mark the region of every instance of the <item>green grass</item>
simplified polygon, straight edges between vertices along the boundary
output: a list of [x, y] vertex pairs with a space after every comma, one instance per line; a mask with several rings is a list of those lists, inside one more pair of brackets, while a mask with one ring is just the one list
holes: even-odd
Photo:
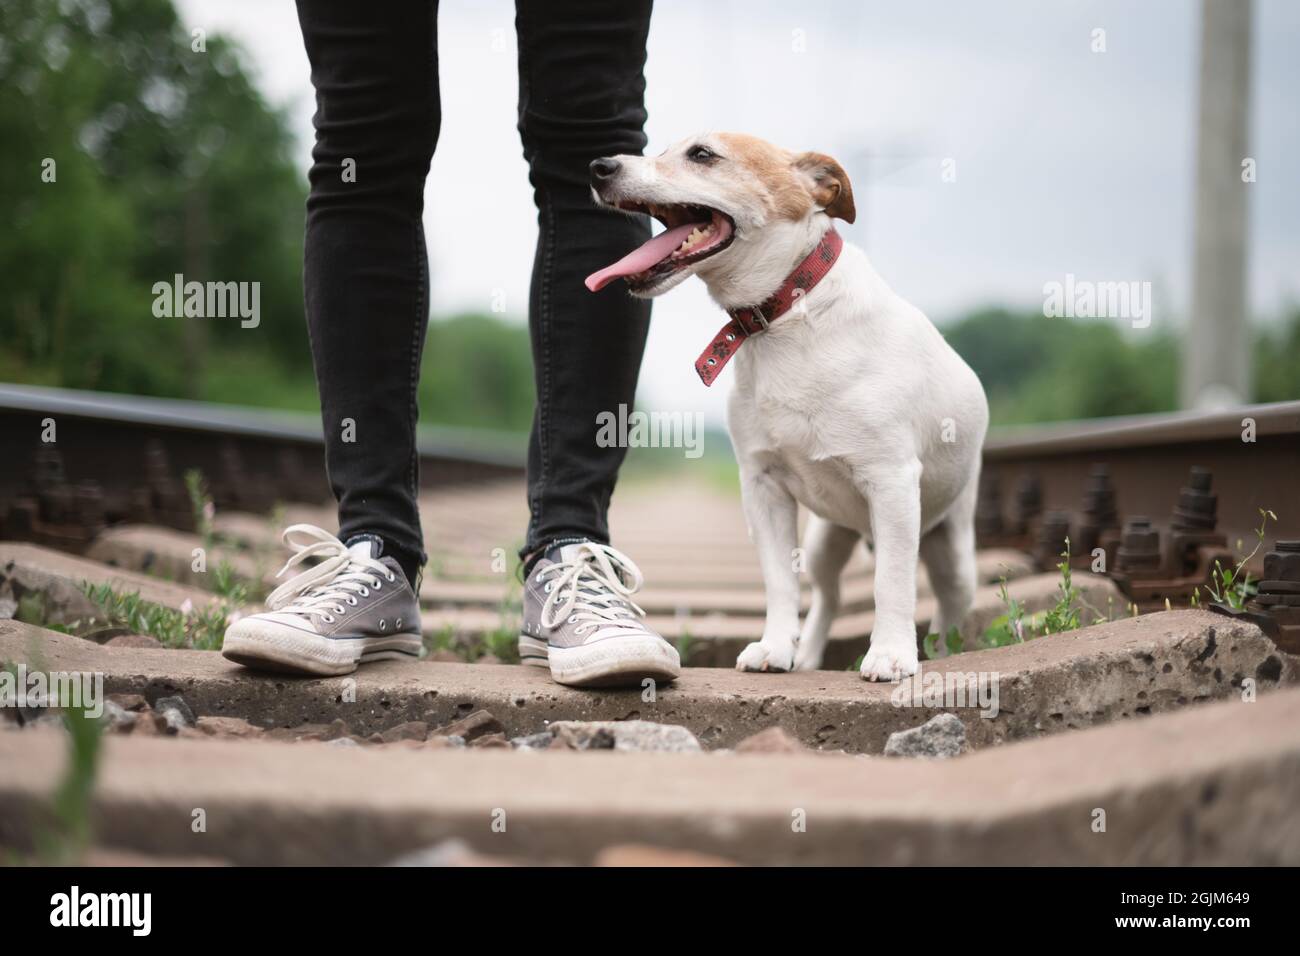
[[72, 633], [87, 633], [91, 630], [106, 627], [124, 627], [132, 632], [153, 637], [167, 647], [215, 650], [220, 648], [230, 616], [237, 608], [223, 598], [205, 608], [192, 608], [186, 611], [167, 607], [142, 599], [138, 592], [120, 592], [108, 584], [93, 585], [87, 582], [83, 586], [84, 591], [99, 610], [99, 615], [86, 621], [73, 622], [67, 629]]
[[520, 630], [520, 604], [516, 589], [513, 585], [499, 607], [501, 621], [498, 627], [484, 632], [460, 634], [449, 624], [423, 638], [427, 654], [442, 651], [451, 651], [466, 662], [474, 662], [490, 654], [502, 663], [519, 664], [518, 641]]
[[201, 540], [204, 551], [210, 551], [215, 541], [213, 522], [215, 517], [215, 507], [202, 472], [196, 468], [184, 472], [183, 479], [190, 502], [195, 529]]
[[682, 666], [688, 666], [691, 655], [694, 649], [694, 639], [689, 630], [684, 629], [675, 643]]
[[[972, 650], [1002, 647], [1047, 635], [1075, 630], [1082, 626], [1082, 616], [1085, 609], [1094, 612], [1094, 624], [1110, 619], [1110, 614], [1102, 615], [1084, 600], [1079, 588], [1073, 582], [1070, 561], [1070, 542], [1067, 537], [1057, 568], [1061, 576], [1056, 600], [1051, 607], [1036, 613], [1027, 613], [1022, 603], [1011, 595], [1005, 575], [1000, 578], [999, 596], [1006, 610], [989, 624], [971, 647], [967, 648], [957, 628], [951, 628], [944, 641], [949, 654]], [[923, 649], [927, 659], [938, 658], [938, 634], [930, 633], [923, 640]]]
[[[1258, 512], [1261, 518], [1261, 524], [1255, 531], [1257, 540], [1253, 549], [1247, 554], [1243, 554], [1238, 562], [1231, 568], [1224, 568], [1217, 559], [1211, 573], [1211, 581], [1207, 589], [1216, 602], [1240, 610], [1258, 592], [1258, 582], [1252, 581], [1246, 566], [1263, 547], [1268, 521], [1277, 521], [1277, 515], [1271, 510], [1259, 508]], [[1237, 541], [1237, 551], [1242, 552], [1242, 543]], [[1193, 596], [1199, 605], [1199, 593]]]

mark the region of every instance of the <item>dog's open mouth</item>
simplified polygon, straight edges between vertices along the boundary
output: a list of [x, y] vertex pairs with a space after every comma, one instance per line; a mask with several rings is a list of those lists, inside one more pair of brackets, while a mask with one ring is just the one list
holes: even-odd
[[633, 290], [649, 287], [665, 276], [716, 254], [730, 245], [734, 237], [734, 221], [720, 210], [694, 205], [658, 205], [633, 202], [619, 202], [617, 207], [626, 211], [647, 213], [664, 223], [667, 229], [615, 263], [590, 275], [584, 282], [593, 293], [618, 278], [623, 278]]

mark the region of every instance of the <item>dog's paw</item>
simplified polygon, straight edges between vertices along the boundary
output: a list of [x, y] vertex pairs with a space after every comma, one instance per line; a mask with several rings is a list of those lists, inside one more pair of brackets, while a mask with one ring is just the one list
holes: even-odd
[[919, 662], [917, 649], [914, 643], [873, 641], [861, 665], [860, 673], [863, 678], [870, 681], [897, 681], [917, 673]]
[[818, 670], [821, 666], [823, 655], [823, 646], [814, 646], [810, 643], [801, 642], [795, 652], [793, 667], [796, 671]]
[[749, 644], [738, 656], [736, 668], [742, 671], [765, 671], [782, 672], [791, 670], [794, 662], [794, 645], [788, 642], [784, 647], [777, 648], [759, 641]]

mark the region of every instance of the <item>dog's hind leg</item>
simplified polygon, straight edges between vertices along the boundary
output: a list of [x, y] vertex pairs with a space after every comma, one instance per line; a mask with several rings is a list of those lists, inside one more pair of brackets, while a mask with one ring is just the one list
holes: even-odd
[[805, 532], [803, 546], [812, 583], [811, 605], [801, 631], [794, 665], [796, 670], [814, 670], [820, 668], [830, 627], [838, 611], [840, 602], [840, 581], [842, 572], [860, 538], [858, 532], [842, 527], [816, 515], [811, 515]]
[[939, 635], [936, 645], [940, 656], [947, 656], [947, 632], [953, 627], [959, 628], [973, 601], [977, 580], [974, 516], [978, 481], [972, 480], [954, 503], [945, 519], [923, 536], [920, 543], [920, 555], [925, 564], [937, 603], [937, 612], [928, 630]]

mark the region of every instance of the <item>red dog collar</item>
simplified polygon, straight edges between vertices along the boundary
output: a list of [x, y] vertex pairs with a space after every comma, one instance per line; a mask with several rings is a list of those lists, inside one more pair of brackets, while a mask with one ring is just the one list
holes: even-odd
[[803, 260], [770, 297], [758, 306], [727, 310], [732, 320], [721, 329], [695, 363], [696, 370], [705, 385], [709, 387], [746, 338], [762, 331], [792, 308], [798, 299], [809, 292], [826, 275], [837, 260], [843, 246], [843, 240], [832, 225], [824, 235], [814, 250]]

